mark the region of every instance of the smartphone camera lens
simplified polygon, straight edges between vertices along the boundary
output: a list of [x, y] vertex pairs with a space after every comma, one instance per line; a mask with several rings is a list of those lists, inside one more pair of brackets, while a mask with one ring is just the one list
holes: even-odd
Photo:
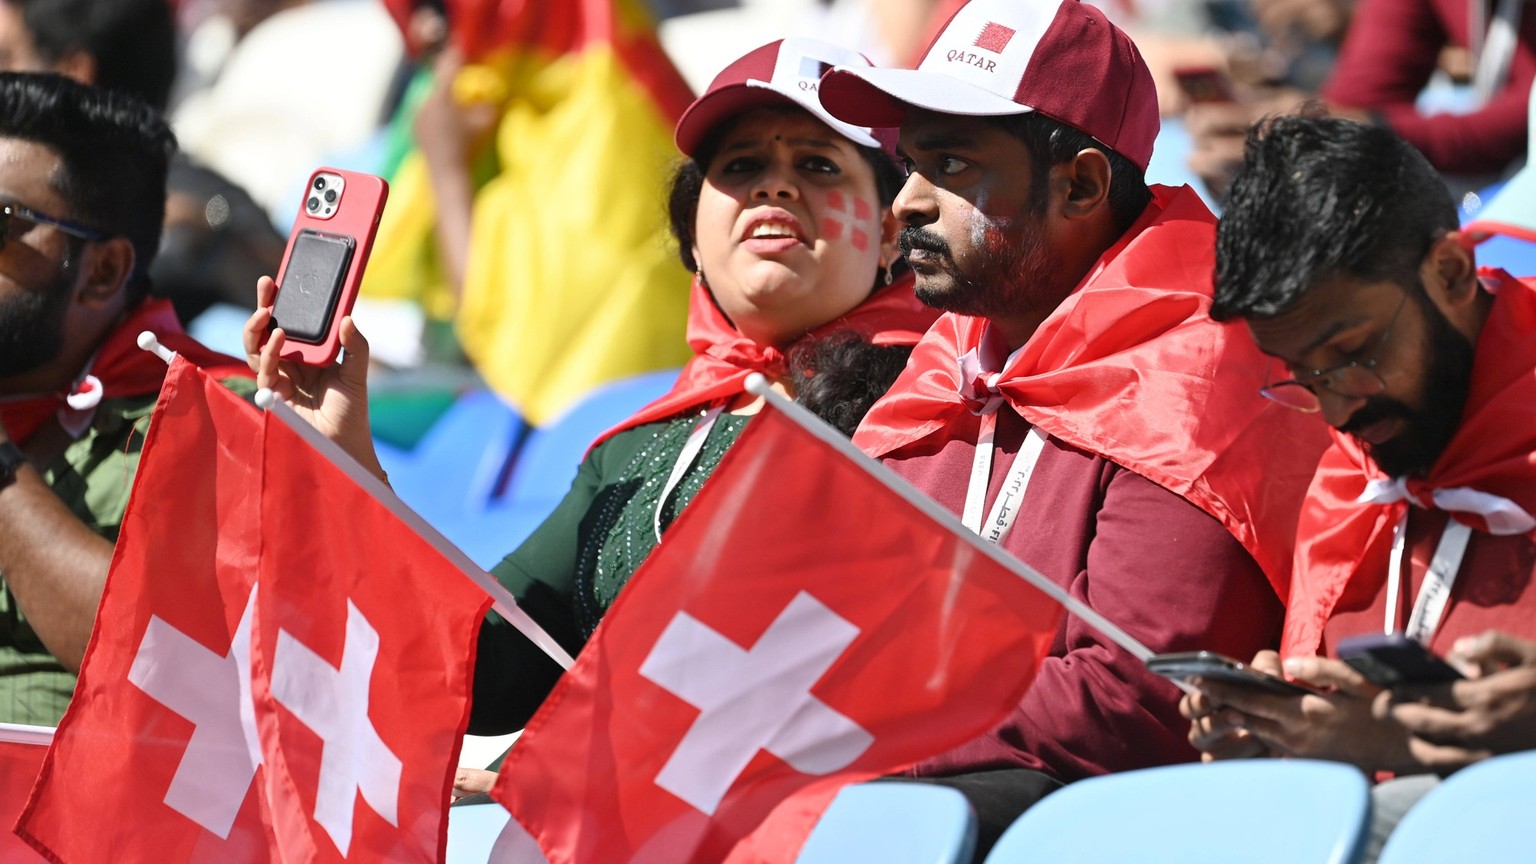
[[314, 181], [313, 185], [316, 190], [320, 190], [325, 188], [326, 184], [325, 179], [321, 177], [317, 177]]
[[312, 196], [307, 199], [307, 209], [312, 212], [318, 211], [320, 204], [320, 198]]
[[337, 193], [334, 189], [329, 189], [324, 192], [324, 198], [327, 203], [334, 203], [337, 198]]

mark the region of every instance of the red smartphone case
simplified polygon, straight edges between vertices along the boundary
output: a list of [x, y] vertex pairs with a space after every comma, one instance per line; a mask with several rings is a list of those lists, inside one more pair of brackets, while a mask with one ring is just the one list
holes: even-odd
[[[381, 177], [334, 168], [321, 168], [313, 172], [305, 186], [305, 198], [301, 198], [299, 208], [276, 280], [280, 297], [296, 243], [305, 231], [352, 239], [352, 252], [327, 324], [316, 341], [302, 340], [287, 332], [281, 358], [311, 365], [324, 365], [335, 362], [340, 350], [339, 337], [340, 322], [353, 308], [387, 197], [388, 185]], [[305, 201], [316, 180], [322, 173], [340, 175], [346, 183], [337, 202], [336, 212], [327, 219], [306, 211]]]

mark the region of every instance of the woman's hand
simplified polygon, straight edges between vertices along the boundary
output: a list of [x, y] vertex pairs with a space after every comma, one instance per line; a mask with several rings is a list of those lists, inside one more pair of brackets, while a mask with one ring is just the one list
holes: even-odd
[[258, 387], [268, 388], [321, 433], [341, 447], [368, 471], [385, 480], [385, 474], [374, 450], [368, 416], [367, 390], [368, 344], [349, 316], [342, 319], [339, 334], [344, 356], [340, 363], [316, 366], [280, 360], [286, 334], [278, 327], [268, 337], [266, 332], [272, 318], [276, 286], [271, 277], [262, 277], [257, 284], [257, 309], [248, 320], [243, 332], [243, 343], [249, 366], [256, 373]]

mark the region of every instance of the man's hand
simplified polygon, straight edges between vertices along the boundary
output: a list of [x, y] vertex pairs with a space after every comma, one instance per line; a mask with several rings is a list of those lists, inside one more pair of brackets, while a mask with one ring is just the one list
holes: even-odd
[[[1395, 719], [1378, 717], [1373, 711], [1373, 702], [1381, 691], [1344, 663], [1321, 657], [1291, 658], [1284, 663], [1285, 672], [1322, 692], [1298, 696], [1272, 694], [1233, 684], [1210, 681], [1199, 684], [1209, 700], [1223, 709], [1210, 715], [1212, 721], [1191, 731], [1191, 741], [1214, 755], [1239, 749], [1238, 737], [1220, 738], [1221, 726], [1242, 729], [1272, 754], [1347, 762], [1369, 770], [1392, 770], [1415, 766], [1407, 732]], [[1250, 666], [1277, 675], [1282, 667], [1275, 652], [1265, 651], [1256, 656]], [[1221, 717], [1226, 710], [1235, 713], [1236, 717]]]
[[486, 770], [460, 767], [456, 773], [452, 794], [453, 801], [471, 795], [490, 791], [496, 780], [498, 775], [494, 772]]
[[1417, 761], [1436, 771], [1447, 772], [1496, 754], [1536, 749], [1536, 643], [1493, 630], [1457, 641], [1449, 658], [1472, 671], [1473, 678], [1446, 684], [1400, 687], [1376, 701], [1377, 714], [1398, 723], [1413, 734], [1410, 745]]

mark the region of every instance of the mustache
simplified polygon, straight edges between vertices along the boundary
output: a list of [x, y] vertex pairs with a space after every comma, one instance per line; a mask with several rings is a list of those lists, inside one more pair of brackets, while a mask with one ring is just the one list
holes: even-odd
[[1380, 421], [1395, 418], [1399, 418], [1412, 421], [1414, 416], [1407, 406], [1394, 399], [1378, 397], [1369, 400], [1349, 418], [1348, 422], [1338, 429], [1343, 433], [1357, 435], [1363, 430]]
[[909, 226], [902, 229], [898, 237], [898, 245], [902, 255], [907, 256], [914, 250], [919, 250], [946, 257], [950, 257], [950, 250], [948, 245], [942, 237], [917, 226]]

